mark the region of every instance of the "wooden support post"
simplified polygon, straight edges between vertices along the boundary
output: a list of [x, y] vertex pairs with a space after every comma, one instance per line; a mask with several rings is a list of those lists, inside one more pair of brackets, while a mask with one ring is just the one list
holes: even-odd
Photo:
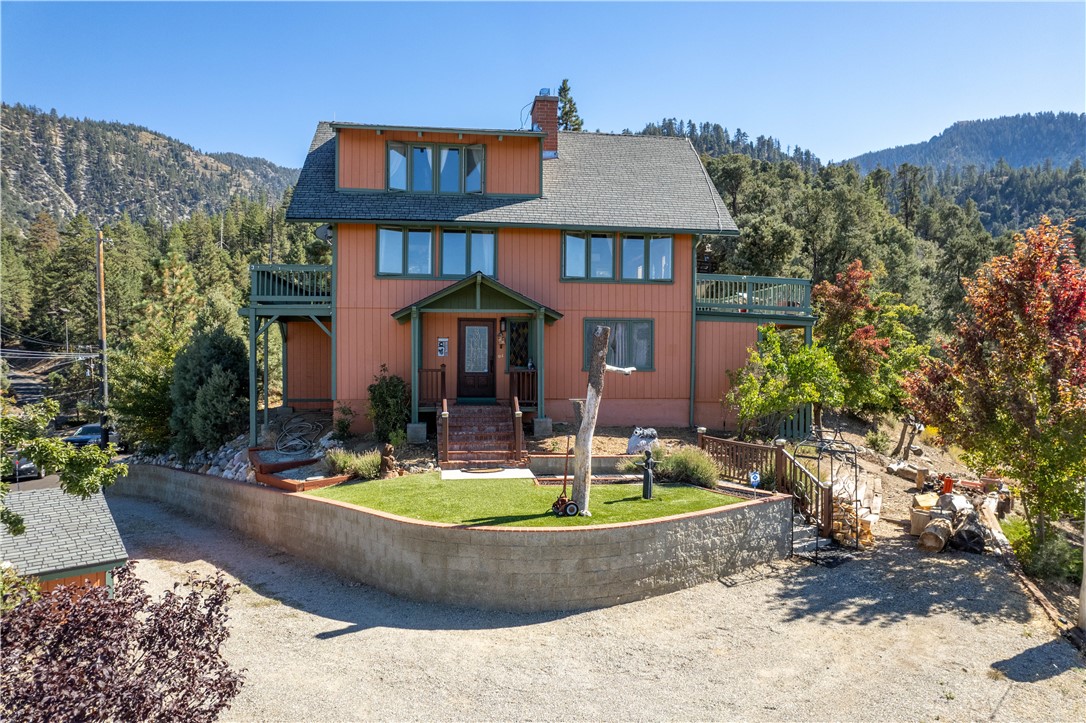
[[250, 308], [248, 312], [249, 320], [249, 368], [250, 446], [256, 446], [258, 437], [257, 427], [258, 423], [257, 412], [257, 383], [256, 378], [257, 372], [256, 363], [257, 341], [257, 320], [255, 316], [255, 310]]
[[787, 486], [785, 471], [785, 443], [783, 439], [774, 440], [774, 476], [776, 484], [776, 489], [778, 492], [785, 491]]
[[412, 307], [410, 324], [411, 344], [411, 371], [410, 375], [411, 411], [411, 422], [414, 424], [418, 423], [419, 391], [420, 341], [421, 334], [420, 323], [420, 316], [417, 307]]
[[604, 385], [606, 359], [611, 333], [610, 327], [596, 326], [592, 336], [592, 349], [590, 359], [587, 395], [583, 403], [575, 402], [575, 411], [580, 411], [580, 421], [574, 449], [574, 466], [573, 499], [579, 507], [581, 515], [590, 516], [589, 506], [591, 479], [592, 441]]
[[264, 429], [268, 429], [269, 423], [269, 345], [270, 322], [265, 328], [263, 332], [264, 336], [263, 375], [263, 421]]
[[537, 387], [536, 394], [537, 418], [545, 418], [545, 380], [544, 329], [544, 312], [540, 309], [535, 312], [536, 328], [536, 379]]

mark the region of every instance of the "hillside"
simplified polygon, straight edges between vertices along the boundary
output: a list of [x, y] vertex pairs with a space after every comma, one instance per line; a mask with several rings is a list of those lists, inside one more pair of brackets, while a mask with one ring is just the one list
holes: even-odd
[[134, 220], [184, 218], [197, 209], [212, 212], [225, 208], [232, 197], [277, 199], [297, 180], [298, 170], [280, 167], [265, 160], [231, 153], [204, 153], [180, 141], [136, 125], [76, 119], [18, 104], [2, 106], [2, 201], [4, 222], [23, 228], [43, 210], [62, 220], [83, 212], [95, 223], [110, 221], [127, 212]]
[[954, 168], [963, 169], [969, 166], [992, 168], [1002, 159], [1012, 168], [1044, 165], [1046, 161], [1059, 168], [1068, 168], [1076, 159], [1086, 163], [1086, 114], [1043, 112], [956, 123], [928, 141], [863, 154], [850, 160], [865, 174], [878, 167], [893, 169], [904, 162], [921, 167], [929, 166], [938, 171]]

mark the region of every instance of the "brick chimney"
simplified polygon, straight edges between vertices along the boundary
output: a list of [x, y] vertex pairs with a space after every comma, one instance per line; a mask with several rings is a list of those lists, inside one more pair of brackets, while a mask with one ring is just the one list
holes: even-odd
[[535, 97], [531, 111], [532, 128], [546, 132], [543, 142], [544, 158], [553, 158], [558, 156], [558, 97], [550, 94], [550, 88], [540, 89], [540, 94]]

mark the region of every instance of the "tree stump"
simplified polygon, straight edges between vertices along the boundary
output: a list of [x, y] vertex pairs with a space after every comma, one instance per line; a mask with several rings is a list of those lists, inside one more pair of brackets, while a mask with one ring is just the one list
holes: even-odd
[[939, 552], [943, 550], [953, 533], [951, 521], [944, 518], [936, 518], [931, 521], [920, 535], [918, 543], [921, 549], [930, 552]]

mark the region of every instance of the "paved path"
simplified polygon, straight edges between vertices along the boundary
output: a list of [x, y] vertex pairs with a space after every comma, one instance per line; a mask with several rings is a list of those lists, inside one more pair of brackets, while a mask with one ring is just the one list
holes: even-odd
[[111, 495], [108, 500], [128, 549], [153, 592], [164, 590], [187, 571], [223, 569], [243, 586], [232, 607], [232, 636], [225, 649], [232, 663], [247, 670], [245, 686], [225, 718], [235, 720], [428, 720], [469, 719], [690, 720], [1086, 720], [1086, 669], [1074, 648], [1054, 636], [1051, 627], [995, 559], [974, 556], [921, 557], [907, 539], [885, 543], [875, 554], [831, 568], [784, 562], [743, 576], [615, 608], [572, 614], [502, 614], [407, 602], [331, 574], [150, 502]]

